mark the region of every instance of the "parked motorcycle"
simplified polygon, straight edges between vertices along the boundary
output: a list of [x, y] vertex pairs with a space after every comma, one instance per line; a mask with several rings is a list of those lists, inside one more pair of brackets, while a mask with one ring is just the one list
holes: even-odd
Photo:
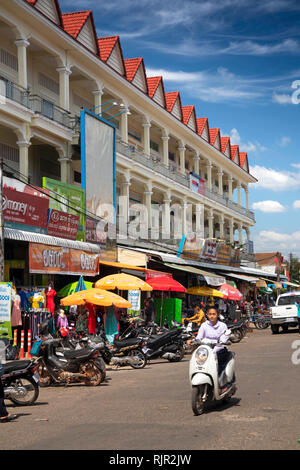
[[144, 337], [145, 343], [143, 350], [148, 360], [152, 359], [161, 358], [166, 359], [170, 362], [178, 362], [183, 359], [185, 353], [184, 348], [184, 342], [182, 337], [183, 329], [181, 328], [174, 327], [160, 334], [150, 334], [147, 338], [147, 336]]
[[38, 373], [42, 386], [50, 386], [53, 382], [60, 383], [84, 382], [87, 385], [96, 386], [103, 382], [105, 378], [105, 365], [101, 358], [99, 350], [100, 346], [91, 348], [69, 349], [62, 348], [61, 338], [56, 339], [48, 334], [48, 323], [46, 322], [39, 327], [41, 334], [46, 333], [46, 336], [42, 336], [40, 350], [38, 354]]
[[3, 374], [1, 378], [4, 388], [4, 398], [8, 399], [17, 405], [24, 406], [32, 405], [37, 399], [39, 395], [39, 378], [36, 372], [38, 366], [34, 360], [17, 360], [2, 364], [3, 369], [2, 370]]
[[[219, 376], [218, 369], [218, 363], [217, 356], [214, 352], [215, 346], [221, 346], [221, 344], [204, 339], [192, 356], [189, 367], [189, 375], [192, 387], [192, 409], [195, 415], [201, 415], [210, 404], [222, 401], [227, 403], [235, 393], [237, 389], [236, 385], [235, 370], [235, 353], [230, 352], [230, 358], [225, 367]], [[224, 334], [230, 335], [229, 332]]]

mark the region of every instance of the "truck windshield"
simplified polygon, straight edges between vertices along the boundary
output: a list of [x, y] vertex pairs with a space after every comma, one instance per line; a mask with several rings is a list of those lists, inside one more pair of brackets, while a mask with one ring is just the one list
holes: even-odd
[[298, 295], [292, 295], [290, 296], [283, 296], [278, 299], [278, 306], [282, 306], [295, 304], [296, 301], [300, 306], [300, 296]]

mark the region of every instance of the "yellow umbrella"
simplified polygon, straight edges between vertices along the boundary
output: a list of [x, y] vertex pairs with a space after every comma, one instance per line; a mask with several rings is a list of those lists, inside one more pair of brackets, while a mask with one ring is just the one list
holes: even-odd
[[96, 282], [95, 285], [96, 288], [112, 290], [116, 289], [123, 290], [134, 290], [151, 291], [154, 289], [150, 285], [141, 279], [137, 277], [123, 273], [115, 274], [104, 277]]
[[223, 298], [226, 297], [224, 294], [219, 291], [215, 289], [204, 286], [196, 286], [187, 289], [186, 293], [192, 295], [206, 296], [219, 297]]
[[65, 306], [78, 305], [82, 305], [86, 302], [97, 305], [106, 307], [114, 305], [119, 308], [131, 308], [132, 304], [125, 299], [121, 297], [116, 294], [101, 289], [95, 288], [84, 290], [85, 291], [80, 291], [64, 298], [60, 300], [61, 305]]

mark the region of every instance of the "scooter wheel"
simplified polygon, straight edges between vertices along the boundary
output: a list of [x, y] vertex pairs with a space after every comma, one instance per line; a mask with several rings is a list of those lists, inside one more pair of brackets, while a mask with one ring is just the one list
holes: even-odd
[[169, 362], [178, 362], [182, 360], [185, 354], [184, 348], [181, 346], [180, 346], [177, 351], [176, 354], [175, 358], [171, 359], [168, 359]]
[[242, 332], [240, 330], [236, 330], [234, 331], [233, 331], [231, 336], [230, 337], [230, 341], [233, 343], [237, 343], [241, 341], [243, 337]]
[[203, 414], [205, 408], [205, 404], [201, 399], [203, 386], [193, 386], [192, 389], [192, 409], [194, 413], [195, 416], [199, 416], [199, 415]]

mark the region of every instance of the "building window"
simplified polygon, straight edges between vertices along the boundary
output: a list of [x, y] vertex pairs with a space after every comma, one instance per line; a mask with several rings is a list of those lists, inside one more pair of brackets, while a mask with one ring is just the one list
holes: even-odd
[[150, 141], [150, 149], [151, 149], [158, 153], [159, 151], [159, 144], [158, 144], [155, 142], [151, 140]]

